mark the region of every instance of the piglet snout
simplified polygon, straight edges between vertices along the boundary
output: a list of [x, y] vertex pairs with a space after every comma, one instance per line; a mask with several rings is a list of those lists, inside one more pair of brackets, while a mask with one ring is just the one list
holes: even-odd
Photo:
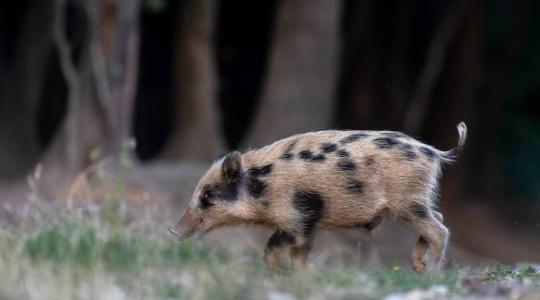
[[197, 228], [200, 223], [201, 218], [189, 208], [183, 215], [175, 226], [168, 229], [170, 233], [181, 240], [191, 237], [197, 230]]
[[170, 227], [168, 229], [169, 233], [170, 233], [176, 237], [179, 237], [180, 235], [174, 228]]

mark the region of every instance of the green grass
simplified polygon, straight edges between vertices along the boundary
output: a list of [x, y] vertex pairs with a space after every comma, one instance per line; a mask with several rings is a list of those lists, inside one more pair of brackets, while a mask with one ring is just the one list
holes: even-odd
[[[370, 270], [356, 266], [331, 268], [323, 265], [312, 265], [304, 272], [293, 272], [267, 269], [262, 263], [260, 250], [252, 250], [239, 254], [233, 254], [221, 249], [212, 249], [201, 246], [191, 240], [179, 243], [168, 236], [160, 229], [162, 225], [155, 222], [142, 226], [127, 222], [117, 215], [112, 223], [110, 212], [104, 216], [103, 212], [94, 217], [78, 218], [66, 214], [53, 220], [33, 222], [31, 226], [23, 224], [9, 224], [0, 229], [0, 299], [185, 299], [267, 299], [271, 294], [287, 295], [293, 298], [303, 299], [315, 296], [326, 298], [348, 298], [377, 299], [391, 293], [406, 292], [413, 289], [428, 289], [434, 286], [445, 286], [451, 295], [459, 298], [467, 292], [461, 267], [453, 267], [436, 276], [414, 273], [406, 267], [396, 266]], [[515, 270], [503, 267], [484, 271], [482, 275], [486, 282], [493, 282], [509, 276], [521, 282], [531, 280], [537, 283], [540, 278], [535, 268], [525, 267]]]

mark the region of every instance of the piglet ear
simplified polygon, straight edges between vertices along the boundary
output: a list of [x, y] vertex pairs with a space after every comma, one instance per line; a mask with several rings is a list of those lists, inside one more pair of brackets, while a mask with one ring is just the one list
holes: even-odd
[[235, 182], [240, 179], [242, 171], [242, 167], [241, 156], [240, 152], [236, 151], [227, 154], [222, 164], [222, 174], [226, 181], [232, 183], [230, 182]]

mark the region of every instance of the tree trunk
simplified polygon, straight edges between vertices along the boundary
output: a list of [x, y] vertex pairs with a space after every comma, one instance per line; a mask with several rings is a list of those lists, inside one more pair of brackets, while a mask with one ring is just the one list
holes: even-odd
[[376, 13], [376, 3], [372, 0], [365, 1], [352, 1], [347, 8], [350, 14], [345, 21], [349, 22], [349, 27], [348, 32], [345, 36], [343, 46], [340, 65], [340, 74], [338, 92], [339, 101], [340, 103], [336, 121], [339, 127], [344, 128], [360, 128], [364, 129], [373, 127], [375, 118], [374, 75], [376, 67], [375, 62], [378, 42], [374, 33], [369, 29]]
[[99, 101], [107, 123], [107, 143], [110, 152], [117, 152], [122, 150], [122, 145], [131, 134], [133, 108], [138, 74], [139, 44], [139, 22], [140, 2], [136, 0], [125, 1], [121, 0], [100, 0], [98, 5], [87, 4], [90, 16], [94, 19], [91, 54], [94, 78], [97, 92], [97, 97]]
[[461, 0], [455, 2], [435, 32], [429, 45], [425, 63], [421, 71], [412, 96], [403, 124], [404, 131], [412, 135], [418, 135], [421, 131], [427, 112], [430, 107], [431, 95], [444, 66], [447, 49], [454, 38], [463, 21], [463, 17], [467, 10], [469, 3], [467, 0]]
[[392, 31], [393, 36], [390, 54], [384, 65], [384, 69], [387, 70], [388, 85], [384, 92], [388, 113], [385, 119], [386, 128], [396, 130], [400, 129], [403, 118], [403, 111], [409, 97], [408, 87], [410, 86], [409, 73], [409, 66], [411, 54], [410, 48], [411, 40], [411, 28], [413, 21], [413, 7], [417, 4], [413, 1], [399, 1], [393, 4], [393, 12], [396, 17]]
[[278, 10], [268, 73], [266, 77], [260, 105], [255, 120], [245, 144], [249, 146], [259, 146], [280, 138], [293, 134], [308, 131], [329, 128], [334, 109], [333, 104], [337, 71], [340, 19], [342, 2], [335, 0], [324, 0], [302, 1], [294, 1], [282, 1]]
[[[55, 39], [64, 78], [67, 82], [68, 92], [67, 110], [64, 123], [44, 158], [44, 168], [48, 168], [55, 176], [59, 173], [69, 176], [83, 168], [89, 161], [88, 156], [92, 148], [99, 147], [104, 151], [104, 155], [118, 154], [121, 150], [122, 144], [129, 136], [130, 132], [132, 104], [134, 99], [135, 83], [137, 75], [138, 27], [139, 1], [106, 0], [73, 2], [74, 8], [80, 10], [88, 32], [80, 45], [75, 45], [66, 35], [66, 1], [58, 0], [56, 6]], [[76, 47], [83, 47], [76, 60], [73, 49]]]
[[179, 20], [177, 24], [177, 39], [174, 74], [175, 82], [175, 111], [173, 128], [169, 143], [164, 151], [164, 157], [180, 159], [211, 160], [223, 149], [222, 135], [219, 129], [218, 107], [216, 97], [216, 76], [214, 52], [214, 39], [216, 7], [216, 0], [184, 0], [179, 7]]
[[[43, 94], [48, 62], [54, 53], [53, 35], [52, 26], [54, 18], [54, 11], [49, 2], [45, 1], [35, 1], [28, 3], [27, 12], [20, 14], [24, 17], [21, 23], [22, 28], [14, 46], [8, 45], [0, 45], [5, 48], [13, 47], [12, 58], [9, 62], [0, 64], [2, 68], [0, 72], [0, 137], [4, 142], [0, 148], [0, 178], [15, 178], [27, 172], [38, 160], [41, 149], [39, 143], [37, 131], [37, 124], [38, 110]], [[12, 32], [5, 32], [6, 36]], [[5, 14], [10, 12], [1, 12]]]

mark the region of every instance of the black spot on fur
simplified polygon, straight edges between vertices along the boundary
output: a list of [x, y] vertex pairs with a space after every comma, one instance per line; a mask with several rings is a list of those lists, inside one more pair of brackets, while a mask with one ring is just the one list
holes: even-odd
[[427, 218], [428, 214], [426, 207], [424, 205], [417, 203], [413, 203], [410, 208], [411, 213], [415, 216], [415, 217], [424, 219]]
[[294, 156], [294, 154], [292, 152], [292, 151], [294, 147], [297, 142], [297, 140], [294, 140], [288, 145], [284, 152], [281, 156], [280, 158], [286, 160], [291, 160]]
[[415, 152], [413, 147], [409, 144], [405, 143], [401, 143], [399, 147], [403, 152], [404, 156], [409, 160], [414, 160], [417, 156], [416, 152]]
[[250, 195], [255, 198], [260, 198], [264, 193], [266, 189], [267, 185], [266, 183], [262, 181], [257, 178], [250, 177], [247, 184], [247, 188]]
[[433, 160], [435, 159], [437, 155], [434, 150], [429, 148], [425, 146], [420, 146], [419, 149], [428, 159]]
[[330, 153], [336, 150], [337, 149], [337, 145], [333, 143], [323, 143], [320, 148], [324, 153]]
[[407, 137], [406, 135], [400, 132], [383, 132], [382, 135], [386, 137], [393, 138], [403, 138]]
[[320, 154], [313, 156], [311, 160], [314, 161], [324, 161], [326, 157], [324, 156], [326, 155]]
[[380, 149], [388, 149], [392, 148], [399, 143], [396, 139], [387, 137], [379, 137], [381, 138], [377, 138], [373, 139], [373, 143]]
[[406, 143], [403, 143], [399, 145], [399, 148], [402, 150], [412, 150], [413, 148], [410, 144]]
[[285, 154], [284, 152], [280, 158], [285, 160], [289, 160], [293, 158], [294, 156], [295, 155], [289, 152], [286, 152]]
[[322, 197], [319, 193], [312, 191], [299, 191], [295, 193], [293, 201], [294, 208], [302, 215], [301, 225], [302, 227], [302, 232], [304, 235], [308, 235], [312, 233], [314, 227], [318, 221], [322, 218], [324, 210], [324, 202]]
[[356, 170], [357, 167], [355, 163], [352, 161], [348, 159], [345, 159], [338, 161], [337, 166], [343, 171], [352, 171]]
[[358, 193], [360, 194], [364, 192], [364, 183], [360, 181], [353, 179], [349, 179], [346, 186], [347, 190], [348, 190], [354, 193]]
[[417, 155], [414, 151], [410, 150], [406, 150], [404, 153], [405, 157], [409, 160], [414, 160], [417, 156]]
[[368, 137], [368, 134], [366, 133], [358, 132], [360, 133], [355, 133], [348, 136], [340, 140], [341, 145], [342, 144], [346, 144], [351, 143], [364, 138]]
[[341, 149], [337, 151], [337, 156], [339, 157], [346, 158], [350, 156], [349, 152], [345, 151], [347, 150]]
[[248, 169], [248, 174], [251, 176], [256, 177], [260, 177], [269, 175], [272, 171], [273, 167], [273, 164], [269, 164], [259, 167], [253, 167]]
[[264, 208], [268, 208], [270, 206], [270, 202], [266, 200], [264, 200], [261, 202], [264, 207]]
[[313, 157], [313, 152], [312, 152], [309, 150], [304, 150], [299, 153], [300, 158], [306, 160], [311, 160]]
[[259, 167], [253, 167], [247, 170], [249, 177], [247, 181], [247, 189], [250, 195], [255, 198], [260, 198], [264, 193], [266, 189], [267, 185], [264, 181], [262, 181], [257, 177], [261, 177], [269, 175], [272, 171], [273, 167], [273, 164], [269, 164]]
[[304, 160], [311, 161], [324, 161], [326, 157], [325, 156], [324, 154], [315, 154], [310, 150], [304, 150], [299, 153], [299, 157]]
[[281, 230], [277, 230], [272, 234], [267, 243], [267, 248], [271, 250], [285, 246], [291, 245], [295, 245], [294, 244], [296, 240], [295, 236], [292, 235], [286, 232]]

